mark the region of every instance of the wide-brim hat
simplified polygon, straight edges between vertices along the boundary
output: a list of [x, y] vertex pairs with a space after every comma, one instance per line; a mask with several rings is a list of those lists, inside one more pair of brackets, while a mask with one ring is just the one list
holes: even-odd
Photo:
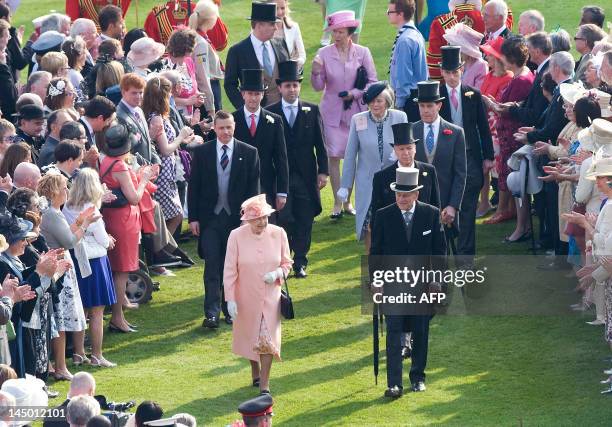
[[396, 170], [396, 181], [390, 184], [391, 191], [398, 192], [410, 193], [416, 191], [424, 187], [422, 185], [418, 185], [419, 169], [410, 167], [398, 167]]
[[130, 152], [131, 148], [137, 141], [136, 136], [130, 133], [125, 125], [121, 124], [116, 124], [109, 127], [105, 132], [105, 142], [106, 148], [105, 150], [107, 155], [113, 157], [117, 157]]
[[441, 69], [447, 71], [454, 71], [462, 67], [465, 63], [461, 59], [461, 46], [453, 45], [442, 46], [441, 51], [442, 60], [439, 64]]
[[137, 67], [142, 67], [148, 65], [162, 57], [165, 52], [165, 46], [161, 43], [156, 42], [154, 39], [148, 37], [144, 37], [137, 40], [132, 44], [127, 57], [132, 64]]
[[505, 39], [500, 36], [492, 40], [487, 41], [487, 43], [483, 45], [480, 45], [480, 48], [486, 55], [490, 55], [498, 59], [501, 59], [502, 55], [501, 51], [501, 47]]
[[592, 89], [587, 92], [588, 95], [593, 97], [598, 103], [600, 107], [601, 111], [601, 117], [606, 118], [612, 117], [612, 108], [610, 104], [610, 100], [612, 99], [612, 95], [606, 92], [604, 92], [598, 89]]
[[247, 221], [263, 217], [264, 216], [268, 216], [276, 211], [267, 203], [265, 194], [259, 194], [261, 195], [254, 196], [244, 201], [241, 206], [241, 221]]
[[375, 99], [379, 95], [388, 87], [388, 82], [384, 81], [378, 81], [378, 82], [371, 84], [364, 92], [362, 96], [362, 103], [367, 105]]
[[589, 129], [593, 144], [596, 151], [601, 148], [605, 147], [606, 151], [610, 149], [607, 147], [612, 147], [612, 123], [606, 120], [600, 118], [594, 119]]
[[278, 77], [276, 80], [277, 86], [284, 82], [300, 82], [303, 80], [303, 76], [299, 69], [297, 61], [290, 60], [278, 63]]
[[440, 102], [446, 98], [440, 96], [439, 87], [439, 81], [423, 81], [418, 83], [418, 93], [417, 98], [412, 99], [415, 102]]
[[[48, 403], [48, 396], [44, 389], [45, 385], [43, 381], [30, 375], [26, 374], [26, 378], [9, 379], [2, 384], [1, 392], [2, 391], [11, 395], [15, 398], [16, 403], [16, 407], [28, 408], [29, 407], [47, 407]], [[16, 422], [10, 425], [17, 426], [28, 425], [35, 421], [35, 418], [26, 419], [26, 417], [22, 417]]]
[[9, 246], [19, 241], [30, 237], [29, 234], [32, 231], [33, 225], [30, 221], [25, 220], [19, 217], [13, 215], [7, 212], [0, 214], [0, 234], [3, 235]]
[[266, 22], [275, 22], [279, 21], [276, 12], [277, 7], [276, 3], [253, 2], [252, 7], [251, 16], [246, 19], [253, 21]]
[[404, 123], [398, 123], [391, 125], [394, 139], [394, 142], [390, 143], [391, 146], [399, 146], [403, 145], [416, 144], [420, 139], [414, 139], [413, 135], [412, 126], [408, 121]]
[[483, 58], [479, 48], [482, 39], [485, 36], [464, 23], [459, 23], [447, 30], [443, 36], [449, 45], [459, 46], [462, 53], [474, 58]]
[[585, 95], [587, 91], [584, 87], [581, 82], [575, 82], [573, 83], [561, 83], [559, 87], [560, 94], [564, 101], [574, 105], [576, 101]]
[[324, 30], [329, 32], [333, 30], [343, 28], [356, 28], [360, 26], [360, 22], [355, 16], [355, 12], [350, 10], [342, 10], [331, 14], [326, 17], [327, 26], [328, 27]]
[[12, 116], [18, 119], [28, 120], [45, 119], [49, 116], [49, 113], [44, 109], [34, 104], [25, 104], [15, 113]]
[[241, 73], [240, 86], [239, 91], [255, 91], [264, 92], [269, 88], [265, 84], [264, 78], [264, 74], [263, 69], [243, 69]]
[[587, 172], [586, 177], [589, 180], [596, 180], [597, 177], [606, 176], [612, 177], [612, 157], [600, 157], [596, 154], [591, 166]]

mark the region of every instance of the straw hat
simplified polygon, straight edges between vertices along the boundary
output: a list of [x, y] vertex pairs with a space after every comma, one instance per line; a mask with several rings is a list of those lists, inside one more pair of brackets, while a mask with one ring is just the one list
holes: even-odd
[[357, 27], [360, 25], [360, 21], [356, 19], [354, 11], [346, 10], [342, 10], [329, 15], [328, 15], [326, 19], [328, 26], [325, 30], [329, 32], [335, 30], [335, 29]]
[[612, 157], [601, 157], [601, 150], [595, 156], [592, 164], [587, 173], [586, 178], [590, 180], [596, 180], [597, 177], [606, 176], [612, 177]]
[[267, 203], [265, 194], [260, 194], [252, 197], [243, 202], [241, 206], [241, 221], [247, 221], [259, 218], [265, 216], [267, 216], [276, 211]]
[[165, 51], [165, 45], [158, 43], [153, 39], [148, 37], [144, 37], [137, 40], [132, 44], [127, 57], [134, 66], [139, 67], [147, 66], [162, 57]]
[[477, 59], [482, 57], [479, 47], [484, 35], [471, 28], [463, 23], [459, 23], [447, 30], [443, 37], [445, 38], [449, 45], [453, 45], [460, 46], [461, 50], [461, 53]]

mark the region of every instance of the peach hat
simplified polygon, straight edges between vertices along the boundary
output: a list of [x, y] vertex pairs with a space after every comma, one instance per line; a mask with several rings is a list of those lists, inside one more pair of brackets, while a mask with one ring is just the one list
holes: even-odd
[[254, 196], [244, 201], [241, 206], [241, 221], [247, 221], [259, 218], [265, 216], [267, 216], [276, 211], [267, 203], [265, 194], [259, 194], [261, 195]]

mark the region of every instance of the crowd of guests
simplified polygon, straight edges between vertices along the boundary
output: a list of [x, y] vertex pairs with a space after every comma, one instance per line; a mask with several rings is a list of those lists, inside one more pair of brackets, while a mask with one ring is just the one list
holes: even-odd
[[[439, 208], [446, 241], [466, 268], [473, 266], [476, 249], [476, 219], [485, 217], [485, 227], [516, 219], [516, 229], [503, 240], [506, 245], [534, 240], [534, 246], [558, 256], [543, 269], [574, 268], [582, 295], [574, 310], [597, 309], [594, 324], [605, 324], [607, 341], [612, 345], [611, 223], [612, 160], [612, 37], [603, 30], [604, 10], [596, 6], [585, 6], [573, 40], [562, 28], [546, 33], [544, 17], [538, 10], [523, 11], [513, 33], [511, 12], [504, 0], [450, 1], [448, 11], [414, 25], [418, 13], [414, 0], [389, 0], [385, 16], [398, 33], [391, 41], [388, 69], [377, 71], [369, 47], [357, 43], [366, 1], [326, 1], [324, 30], [331, 36], [310, 60], [287, 1], [252, 2], [249, 36], [230, 47], [224, 64], [218, 54], [227, 44], [228, 30], [220, 18], [219, 1], [201, 0], [183, 17], [161, 8], [171, 23], [182, 18], [180, 25], [126, 29], [123, 9], [110, 3], [93, 16], [87, 10], [72, 17], [55, 13], [44, 17], [25, 44], [23, 31], [11, 26], [11, 8], [0, 3], [0, 251], [2, 361], [18, 374], [75, 381], [66, 362], [67, 341], [71, 340], [72, 366], [116, 367], [103, 353], [104, 309], [110, 306], [109, 332], [136, 333], [139, 327], [129, 322], [125, 311], [139, 307], [125, 296], [130, 273], [147, 266], [150, 274], [174, 276], [170, 268], [188, 268], [195, 263], [178, 245], [186, 236], [181, 227], [186, 218], [204, 264], [204, 329], [220, 328], [220, 317], [233, 328], [233, 352], [251, 361], [252, 385], [268, 395], [272, 361], [281, 357], [280, 289], [289, 275], [306, 278], [314, 218], [322, 212], [320, 193], [330, 179], [334, 200], [330, 218], [354, 217], [356, 236], [369, 254], [377, 210], [395, 202], [389, 186], [397, 168], [417, 168], [422, 186], [418, 200]], [[320, 106], [300, 99], [303, 67], [311, 61], [311, 88], [322, 93]], [[222, 86], [235, 110], [232, 114], [222, 108]], [[539, 218], [539, 230], [531, 230], [531, 205]], [[431, 22], [427, 51], [422, 22]], [[92, 351], [87, 353], [84, 343], [87, 328]], [[378, 79], [381, 71], [389, 72], [389, 83]], [[573, 47], [582, 55], [577, 62], [569, 52]], [[403, 354], [409, 355], [410, 339], [405, 340]]]

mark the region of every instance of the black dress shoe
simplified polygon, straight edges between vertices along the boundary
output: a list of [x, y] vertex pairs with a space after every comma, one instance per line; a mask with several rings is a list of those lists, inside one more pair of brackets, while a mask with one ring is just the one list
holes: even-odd
[[180, 265], [182, 261], [180, 257], [172, 255], [163, 249], [153, 255], [151, 265], [149, 265], [150, 268], [169, 267], [176, 266]]
[[227, 325], [233, 325], [233, 321], [231, 317], [225, 317], [224, 320]]
[[303, 278], [307, 277], [306, 269], [304, 266], [300, 266], [294, 270], [295, 272], [295, 277], [298, 278]]
[[122, 329], [111, 323], [110, 322], [108, 326], [109, 332], [118, 333], [130, 333], [137, 332], [136, 330], [130, 327], [129, 326], [127, 330]]
[[426, 390], [426, 387], [424, 382], [422, 381], [418, 381], [420, 382], [413, 383], [411, 387], [411, 390], [414, 392], [422, 392]]
[[384, 396], [385, 397], [396, 399], [402, 396], [403, 394], [403, 389], [397, 386], [395, 386], [389, 388], [385, 391]]
[[202, 324], [203, 327], [211, 329], [215, 329], [219, 328], [219, 320], [215, 317], [211, 317], [209, 318], [205, 318]]
[[402, 359], [407, 359], [411, 357], [411, 347], [407, 346], [403, 346], [401, 351]]

